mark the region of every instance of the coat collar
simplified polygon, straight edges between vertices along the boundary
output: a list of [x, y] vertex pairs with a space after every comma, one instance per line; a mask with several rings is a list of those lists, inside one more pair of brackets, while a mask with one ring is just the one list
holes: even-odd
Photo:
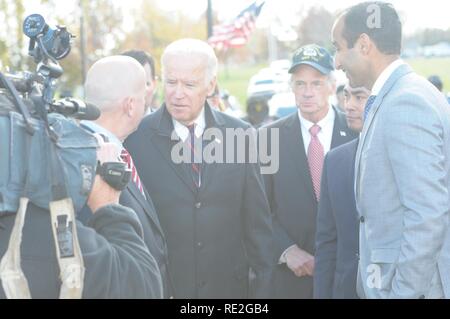
[[[156, 113], [155, 111], [156, 120], [157, 124], [157, 131], [159, 135], [166, 136], [170, 137], [173, 133], [174, 129], [172, 118], [170, 114], [167, 109], [165, 102]], [[205, 116], [206, 128], [219, 127], [223, 127], [225, 124], [223, 117], [217, 112], [219, 111], [212, 110], [208, 103], [205, 103], [204, 109], [205, 111]]]
[[355, 179], [354, 190], [357, 199], [359, 197], [359, 193], [358, 188], [360, 176], [360, 163], [362, 150], [365, 144], [367, 134], [371, 127], [373, 123], [375, 116], [379, 109], [385, 97], [391, 90], [397, 81], [404, 76], [413, 72], [410, 66], [406, 64], [403, 64], [394, 71], [386, 82], [377, 96], [372, 107], [364, 124], [363, 130], [361, 133], [355, 161]]
[[[157, 124], [156, 133], [153, 137], [153, 141], [155, 146], [178, 176], [189, 188], [194, 194], [205, 189], [206, 185], [212, 180], [212, 175], [214, 172], [215, 163], [209, 164], [203, 163], [201, 168], [202, 172], [202, 183], [199, 191], [197, 190], [192, 179], [192, 173], [188, 165], [182, 163], [180, 164], [175, 164], [171, 158], [171, 152], [176, 143], [180, 142], [179, 138], [174, 133], [174, 139], [172, 139], [172, 135], [174, 132], [174, 128], [172, 118], [164, 104], [155, 114], [156, 118], [155, 119]], [[211, 128], [224, 128], [225, 124], [224, 117], [217, 111], [211, 109], [209, 105], [205, 102], [205, 115], [206, 129]]]

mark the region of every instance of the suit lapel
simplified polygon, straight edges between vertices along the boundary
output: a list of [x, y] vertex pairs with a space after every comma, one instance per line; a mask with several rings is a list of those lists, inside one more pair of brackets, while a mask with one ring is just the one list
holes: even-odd
[[331, 149], [332, 149], [347, 142], [351, 140], [351, 136], [355, 134], [349, 130], [347, 126], [345, 121], [345, 117], [340, 113], [336, 111], [333, 106], [332, 111], [336, 112], [335, 113], [335, 119], [333, 129], [333, 133], [331, 145]]
[[[135, 183], [131, 181], [127, 186], [127, 188], [130, 193], [141, 206], [145, 212], [161, 234], [164, 238], [164, 235], [155, 210], [151, 207], [150, 203], [146, 200], [137, 187]], [[147, 192], [144, 187], [145, 193], [147, 198], [151, 198]]]
[[172, 149], [178, 142], [179, 144], [180, 140], [172, 140], [171, 136], [174, 131], [174, 129], [171, 117], [166, 108], [164, 104], [162, 107], [163, 109], [160, 113], [160, 117], [158, 129], [157, 134], [153, 135], [152, 138], [153, 143], [157, 149], [159, 151], [166, 161], [178, 176], [194, 194], [197, 192], [193, 181], [191, 173], [188, 169], [188, 165], [184, 163], [177, 164], [172, 161], [171, 154]]
[[385, 97], [389, 92], [397, 81], [402, 77], [412, 72], [411, 66], [405, 64], [397, 68], [384, 85], [380, 92], [377, 96], [372, 107], [372, 112], [369, 113], [369, 115], [364, 124], [363, 130], [360, 136], [360, 140], [358, 146], [355, 161], [355, 178], [354, 189], [356, 198], [359, 198], [359, 192], [358, 188], [360, 177], [360, 164], [361, 160], [362, 150], [365, 144], [367, 133], [370, 129], [373, 123], [375, 116], [379, 109], [381, 104]]
[[309, 196], [316, 202], [316, 198], [313, 189], [312, 180], [311, 175], [309, 169], [307, 156], [305, 150], [300, 123], [297, 112], [292, 115], [291, 116], [290, 120], [286, 123], [286, 127], [283, 131], [283, 140], [285, 140], [289, 150], [293, 163], [297, 170], [299, 174], [301, 179], [305, 185]]

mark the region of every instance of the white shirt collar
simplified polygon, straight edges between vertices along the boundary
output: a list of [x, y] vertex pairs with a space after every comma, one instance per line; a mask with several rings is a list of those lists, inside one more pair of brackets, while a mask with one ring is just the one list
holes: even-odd
[[[195, 120], [194, 122], [195, 126], [195, 134], [197, 138], [201, 137], [204, 131], [206, 126], [205, 115], [205, 108], [203, 107], [199, 115]], [[189, 130], [187, 127], [176, 120], [172, 118], [174, 129], [178, 137], [184, 142], [189, 136]]]
[[93, 132], [98, 133], [107, 137], [108, 138], [110, 143], [113, 143], [120, 147], [120, 149], [123, 149], [123, 145], [121, 141], [111, 132], [98, 124], [92, 121], [80, 121], [83, 126], [87, 127], [93, 131]]
[[371, 95], [378, 95], [385, 84], [396, 69], [406, 63], [401, 59], [397, 59], [388, 66], [379, 76], [374, 84], [372, 89], [371, 91]]
[[331, 125], [333, 128], [335, 119], [335, 114], [334, 110], [332, 106], [330, 106], [327, 115], [321, 120], [318, 123], [314, 123], [304, 118], [301, 113], [299, 109], [298, 111], [298, 115], [300, 120], [301, 126], [303, 126], [309, 133], [309, 130], [312, 126], [316, 124], [321, 127], [322, 130], [323, 128]]

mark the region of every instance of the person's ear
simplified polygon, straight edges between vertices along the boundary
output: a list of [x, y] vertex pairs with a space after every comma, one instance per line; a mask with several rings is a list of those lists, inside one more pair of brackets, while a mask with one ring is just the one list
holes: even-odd
[[214, 92], [216, 86], [217, 80], [216, 76], [214, 76], [212, 80], [209, 82], [208, 87], [207, 96], [212, 96]]
[[134, 111], [134, 98], [132, 97], [127, 97], [123, 100], [122, 105], [122, 109], [124, 114], [130, 117], [133, 115]]
[[367, 34], [363, 33], [364, 34], [361, 34], [357, 41], [356, 45], [358, 50], [362, 55], [367, 56], [371, 53], [373, 47], [373, 43], [369, 36]]

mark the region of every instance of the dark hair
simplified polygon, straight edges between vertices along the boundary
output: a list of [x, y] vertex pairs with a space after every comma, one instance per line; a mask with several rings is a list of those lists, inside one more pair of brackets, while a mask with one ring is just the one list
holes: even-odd
[[132, 57], [136, 60], [143, 66], [148, 63], [150, 67], [152, 74], [153, 79], [156, 79], [155, 68], [155, 63], [153, 57], [144, 51], [140, 50], [131, 50], [121, 53], [122, 54], [120, 55]]
[[[385, 54], [396, 55], [401, 55], [402, 37], [402, 25], [398, 14], [392, 4], [378, 1], [371, 1], [358, 4], [351, 7], [343, 13], [344, 19], [344, 23], [343, 36], [347, 42], [347, 48], [353, 48], [360, 35], [364, 33], [368, 35], [375, 44], [379, 51]], [[374, 13], [370, 9], [375, 6], [379, 9], [380, 17], [380, 25], [376, 26], [369, 25], [369, 20]]]
[[440, 77], [436, 75], [433, 75], [428, 78], [428, 79], [438, 90], [442, 92], [443, 86], [443, 85], [442, 81]]

